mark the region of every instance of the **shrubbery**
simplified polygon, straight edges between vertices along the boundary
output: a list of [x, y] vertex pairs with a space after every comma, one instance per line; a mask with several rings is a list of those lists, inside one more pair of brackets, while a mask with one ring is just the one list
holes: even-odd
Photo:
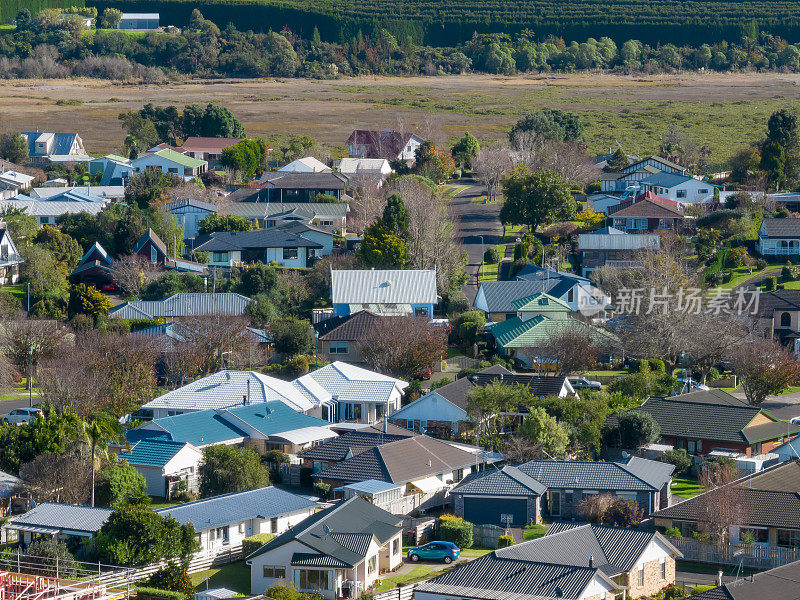
[[261, 534], [257, 534], [247, 537], [242, 540], [242, 556], [246, 558], [248, 556], [259, 549], [270, 541], [275, 537], [275, 533], [263, 533]]
[[469, 548], [473, 545], [473, 524], [460, 518], [450, 516], [446, 518], [440, 518], [438, 529], [438, 536], [441, 540], [455, 543], [460, 549]]

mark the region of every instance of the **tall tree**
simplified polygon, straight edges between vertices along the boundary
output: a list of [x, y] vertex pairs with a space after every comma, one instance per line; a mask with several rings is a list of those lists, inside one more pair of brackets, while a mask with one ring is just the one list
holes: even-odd
[[472, 160], [475, 158], [480, 150], [480, 144], [476, 137], [466, 131], [465, 135], [454, 144], [451, 150], [452, 155], [457, 164], [461, 167], [471, 167]]
[[18, 133], [10, 133], [0, 137], [0, 156], [13, 163], [22, 164], [28, 159], [29, 149], [28, 143], [24, 137]]
[[366, 268], [380, 268], [384, 269], [403, 268], [408, 261], [408, 254], [405, 241], [393, 233], [381, 222], [376, 222], [365, 230], [362, 241], [357, 253], [359, 259]]
[[784, 348], [777, 343], [770, 340], [754, 338], [738, 345], [733, 356], [734, 368], [742, 383], [742, 388], [749, 403], [753, 405], [759, 405], [771, 394], [777, 394], [791, 386], [800, 384], [800, 363]]
[[362, 341], [360, 350], [363, 360], [373, 369], [406, 379], [418, 378], [426, 369], [432, 369], [436, 361], [441, 361], [446, 352], [446, 334], [442, 328], [430, 324], [427, 318], [405, 317], [382, 317], [375, 320]]
[[547, 413], [543, 407], [537, 407], [532, 410], [519, 427], [519, 435], [535, 445], [541, 445], [542, 451], [552, 458], [557, 458], [565, 456], [569, 440], [569, 435], [565, 427]]
[[532, 131], [543, 138], [559, 141], [580, 141], [583, 136], [583, 125], [579, 116], [573, 113], [565, 112], [555, 109], [545, 109], [519, 119], [509, 133], [509, 140], [513, 142], [514, 136], [520, 132]]
[[203, 461], [199, 470], [200, 485], [199, 485], [201, 497], [207, 497], [255, 489], [269, 485], [268, 471], [254, 450], [230, 446], [221, 445], [217, 446], [209, 446], [203, 449]]
[[402, 197], [397, 194], [391, 194], [387, 199], [387, 203], [384, 209], [382, 221], [385, 226], [396, 235], [403, 238], [407, 237], [409, 233], [410, 214], [406, 208]]
[[120, 434], [119, 427], [115, 420], [102, 413], [93, 413], [83, 420], [81, 424], [90, 446], [91, 480], [91, 506], [94, 507], [95, 503], [96, 481], [96, 462], [98, 459], [98, 449], [102, 449], [100, 456], [107, 456], [108, 451], [107, 443], [112, 441], [118, 439]]
[[528, 225], [533, 233], [539, 226], [572, 218], [576, 213], [577, 205], [570, 191], [569, 183], [559, 174], [553, 171], [545, 171], [531, 172], [527, 167], [517, 167], [503, 182], [503, 191], [505, 198], [500, 214], [501, 221], [505, 224]]

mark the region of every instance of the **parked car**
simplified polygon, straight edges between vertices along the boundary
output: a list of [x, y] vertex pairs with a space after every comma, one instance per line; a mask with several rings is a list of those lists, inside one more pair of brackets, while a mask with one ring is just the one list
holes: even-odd
[[37, 408], [19, 408], [11, 411], [2, 417], [2, 422], [5, 424], [14, 424], [29, 423], [35, 419], [38, 414], [41, 413], [41, 409]]
[[569, 382], [575, 390], [585, 389], [600, 390], [602, 389], [602, 384], [598, 381], [594, 381], [582, 376], [573, 376], [568, 378]]
[[435, 541], [424, 545], [410, 548], [407, 553], [408, 559], [414, 562], [418, 562], [422, 560], [441, 561], [448, 564], [460, 557], [460, 549], [453, 542], [439, 541]]

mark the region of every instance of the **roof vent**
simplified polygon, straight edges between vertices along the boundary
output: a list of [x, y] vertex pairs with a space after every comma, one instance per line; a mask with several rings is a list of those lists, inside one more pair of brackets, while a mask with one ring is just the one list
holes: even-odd
[[325, 534], [326, 535], [330, 535], [331, 531], [329, 527], [325, 524], [323, 524], [322, 527], [323, 531]]
[[427, 466], [430, 467], [432, 467], [432, 461], [430, 460], [427, 461]]
[[626, 459], [630, 457], [629, 453], [626, 451], [622, 451], [621, 455], [623, 459]]
[[226, 371], [225, 376], [226, 376], [226, 380], [229, 381], [231, 380], [231, 377], [230, 372]]
[[594, 568], [594, 559], [593, 555], [590, 555], [589, 560], [589, 568]]

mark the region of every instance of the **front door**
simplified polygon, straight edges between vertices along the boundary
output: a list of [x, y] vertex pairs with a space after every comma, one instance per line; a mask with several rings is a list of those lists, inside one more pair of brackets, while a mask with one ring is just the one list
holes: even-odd
[[550, 512], [551, 516], [561, 516], [561, 491], [550, 491]]

